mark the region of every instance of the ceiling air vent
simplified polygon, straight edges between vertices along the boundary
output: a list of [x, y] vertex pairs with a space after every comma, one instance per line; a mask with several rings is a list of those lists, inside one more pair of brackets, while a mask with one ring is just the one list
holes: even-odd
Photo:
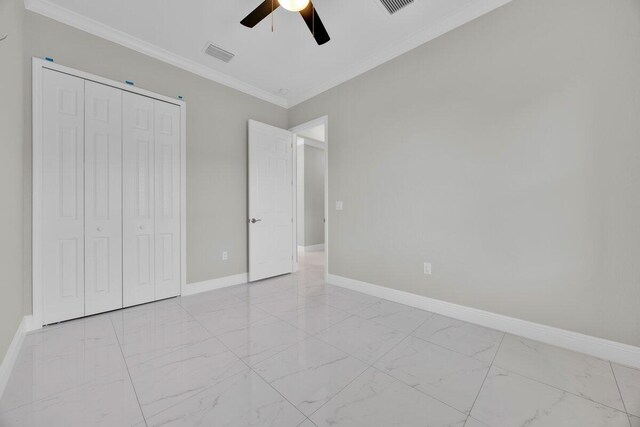
[[381, 2], [390, 14], [394, 14], [395, 13], [414, 2], [414, 0], [380, 0]]
[[210, 43], [205, 47], [204, 53], [215, 58], [220, 60], [226, 63], [228, 63], [233, 59], [235, 55], [211, 43]]

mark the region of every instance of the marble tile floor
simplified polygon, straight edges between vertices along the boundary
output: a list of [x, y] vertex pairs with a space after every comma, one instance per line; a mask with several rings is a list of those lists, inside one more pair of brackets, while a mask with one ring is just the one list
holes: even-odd
[[585, 427], [640, 427], [640, 371], [606, 361], [325, 284], [322, 252], [303, 254], [299, 273], [197, 295], [163, 301], [47, 327], [27, 336], [0, 404], [0, 426], [115, 426], [254, 426], [295, 427], [332, 426]]

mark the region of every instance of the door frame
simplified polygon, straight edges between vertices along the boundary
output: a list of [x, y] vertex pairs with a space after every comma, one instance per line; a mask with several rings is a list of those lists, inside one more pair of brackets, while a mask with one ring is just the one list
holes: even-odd
[[118, 82], [58, 64], [41, 58], [33, 57], [32, 63], [32, 206], [32, 315], [29, 330], [33, 330], [42, 328], [44, 302], [43, 298], [42, 273], [41, 265], [42, 261], [42, 246], [41, 242], [42, 232], [42, 164], [42, 115], [43, 89], [42, 85], [43, 73], [45, 69], [59, 72], [83, 79], [172, 104], [180, 107], [181, 129], [180, 141], [181, 145], [180, 153], [181, 157], [181, 206], [180, 210], [181, 232], [181, 294], [185, 290], [186, 282], [186, 103], [182, 100], [162, 95], [136, 87], [131, 84]]
[[297, 140], [299, 132], [324, 124], [324, 142], [325, 146], [324, 151], [325, 158], [324, 195], [325, 201], [324, 212], [325, 262], [325, 282], [329, 273], [329, 212], [329, 120], [329, 116], [326, 115], [290, 128], [289, 130], [293, 135], [293, 175], [294, 179], [293, 196], [293, 204], [295, 211], [293, 228], [294, 234], [293, 244], [294, 256], [294, 272], [298, 270], [297, 231], [297, 223], [298, 219], [297, 204], [297, 175]]

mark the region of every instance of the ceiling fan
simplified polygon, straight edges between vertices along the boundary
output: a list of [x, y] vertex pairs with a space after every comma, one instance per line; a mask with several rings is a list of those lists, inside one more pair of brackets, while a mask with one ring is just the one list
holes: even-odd
[[241, 24], [251, 29], [281, 6], [288, 11], [299, 12], [312, 34], [318, 45], [322, 45], [326, 43], [330, 40], [328, 33], [316, 11], [314, 6], [311, 0], [264, 0], [261, 4], [242, 20]]

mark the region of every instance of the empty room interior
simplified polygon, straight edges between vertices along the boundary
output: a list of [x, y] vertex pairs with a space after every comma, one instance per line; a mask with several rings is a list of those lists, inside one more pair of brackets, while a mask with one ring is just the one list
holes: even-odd
[[640, 427], [640, 0], [0, 0], [0, 188], [5, 199], [0, 210], [0, 427], [152, 426], [275, 427]]

